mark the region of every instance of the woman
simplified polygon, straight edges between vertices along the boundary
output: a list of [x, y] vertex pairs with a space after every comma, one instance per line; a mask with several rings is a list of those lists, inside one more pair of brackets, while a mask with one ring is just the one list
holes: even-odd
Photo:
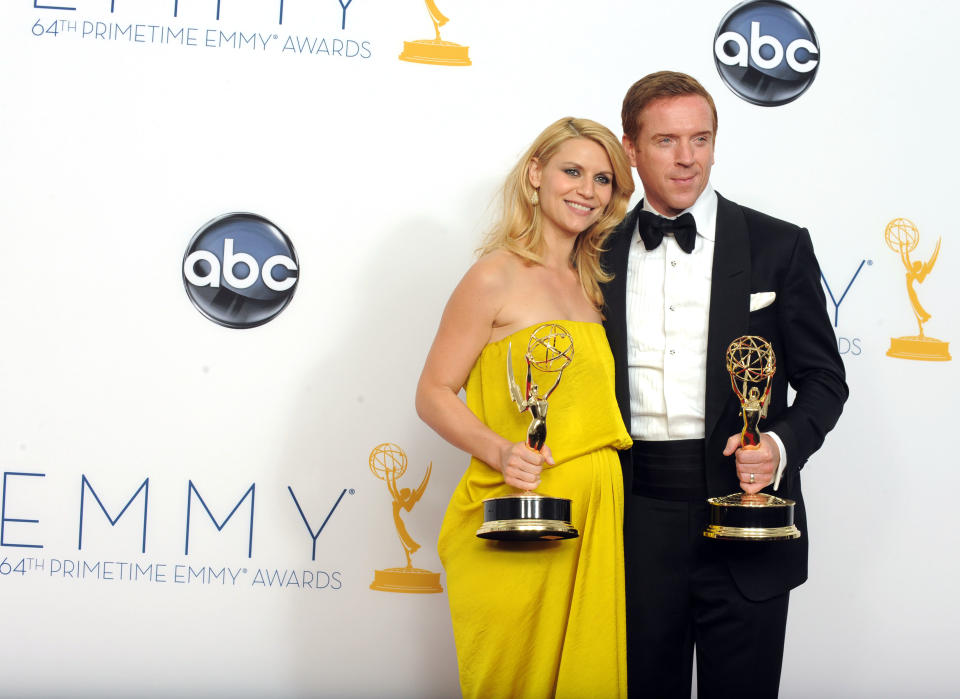
[[[465, 275], [448, 302], [417, 388], [417, 409], [421, 418], [452, 444], [474, 456], [450, 502], [440, 534], [439, 551], [445, 569], [464, 697], [626, 696], [621, 471], [615, 450], [631, 446], [614, 397], [612, 359], [600, 321], [603, 301], [599, 283], [608, 279], [598, 264], [604, 240], [624, 215], [633, 189], [632, 175], [619, 142], [608, 129], [590, 120], [565, 118], [549, 126], [535, 141], [506, 180], [502, 218], [488, 238], [481, 257]], [[548, 444], [538, 453], [524, 443], [530, 416], [520, 414], [509, 396], [505, 372], [508, 345], [516, 359], [524, 354], [532, 330], [546, 322], [560, 322], [574, 339], [575, 356], [550, 399]], [[559, 542], [508, 544], [476, 538], [485, 498], [515, 494], [518, 488], [571, 499], [578, 538]], [[466, 406], [457, 396], [465, 385]]]

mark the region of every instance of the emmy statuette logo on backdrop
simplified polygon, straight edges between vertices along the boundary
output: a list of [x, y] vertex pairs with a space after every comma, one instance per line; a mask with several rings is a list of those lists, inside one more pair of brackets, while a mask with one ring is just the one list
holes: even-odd
[[440, 33], [440, 27], [444, 26], [449, 20], [439, 9], [433, 0], [424, 0], [435, 29], [435, 39], [430, 40], [424, 39], [404, 43], [403, 51], [398, 58], [403, 61], [436, 65], [457, 66], [470, 66], [471, 62], [468, 55], [469, 47], [442, 40]]
[[928, 261], [924, 263], [919, 260], [911, 260], [910, 255], [917, 248], [919, 241], [918, 227], [910, 219], [898, 218], [887, 223], [884, 234], [886, 244], [894, 252], [899, 254], [906, 271], [906, 290], [918, 327], [918, 335], [891, 338], [891, 345], [886, 354], [891, 357], [925, 361], [947, 361], [951, 359], [948, 342], [926, 336], [922, 327], [933, 316], [924, 309], [919, 300], [916, 287], [924, 281], [933, 268], [939, 255], [942, 238], [938, 238], [936, 245]]
[[370, 584], [370, 589], [390, 592], [413, 593], [437, 593], [443, 591], [439, 581], [440, 574], [413, 567], [411, 555], [421, 547], [408, 532], [400, 514], [402, 509], [410, 512], [425, 492], [431, 475], [432, 463], [428, 467], [421, 483], [417, 489], [412, 491], [408, 488], [398, 488], [397, 481], [406, 471], [408, 462], [406, 454], [398, 445], [384, 442], [373, 449], [369, 458], [369, 466], [372, 473], [379, 479], [385, 481], [393, 499], [392, 508], [395, 527], [406, 557], [406, 566], [375, 570], [375, 580]]

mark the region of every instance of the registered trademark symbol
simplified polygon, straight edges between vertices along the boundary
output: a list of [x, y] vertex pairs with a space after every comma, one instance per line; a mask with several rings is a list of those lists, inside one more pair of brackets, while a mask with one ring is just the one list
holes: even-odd
[[867, 265], [870, 266], [872, 266], [874, 263], [872, 259], [868, 259], [867, 261]]
[[355, 494], [355, 490], [351, 488], [348, 491], [349, 494], [353, 495]]
[[274, 34], [272, 38], [274, 39], [278, 39], [278, 35], [276, 34]]
[[242, 574], [246, 574], [247, 572], [247, 568], [244, 568], [241, 570]]

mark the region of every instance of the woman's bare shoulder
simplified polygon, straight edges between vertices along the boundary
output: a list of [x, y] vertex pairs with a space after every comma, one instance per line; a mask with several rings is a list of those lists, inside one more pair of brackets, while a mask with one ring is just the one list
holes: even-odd
[[509, 294], [509, 290], [516, 281], [517, 276], [525, 266], [525, 261], [510, 251], [503, 249], [497, 249], [484, 255], [475, 262], [464, 276], [463, 282], [475, 292], [488, 293], [498, 295]]

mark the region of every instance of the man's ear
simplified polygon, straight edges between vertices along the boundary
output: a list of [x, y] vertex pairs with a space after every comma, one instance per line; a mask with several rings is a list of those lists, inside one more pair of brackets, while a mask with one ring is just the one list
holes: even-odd
[[636, 168], [636, 150], [632, 139], [626, 135], [623, 135], [622, 140], [623, 147], [631, 166]]

